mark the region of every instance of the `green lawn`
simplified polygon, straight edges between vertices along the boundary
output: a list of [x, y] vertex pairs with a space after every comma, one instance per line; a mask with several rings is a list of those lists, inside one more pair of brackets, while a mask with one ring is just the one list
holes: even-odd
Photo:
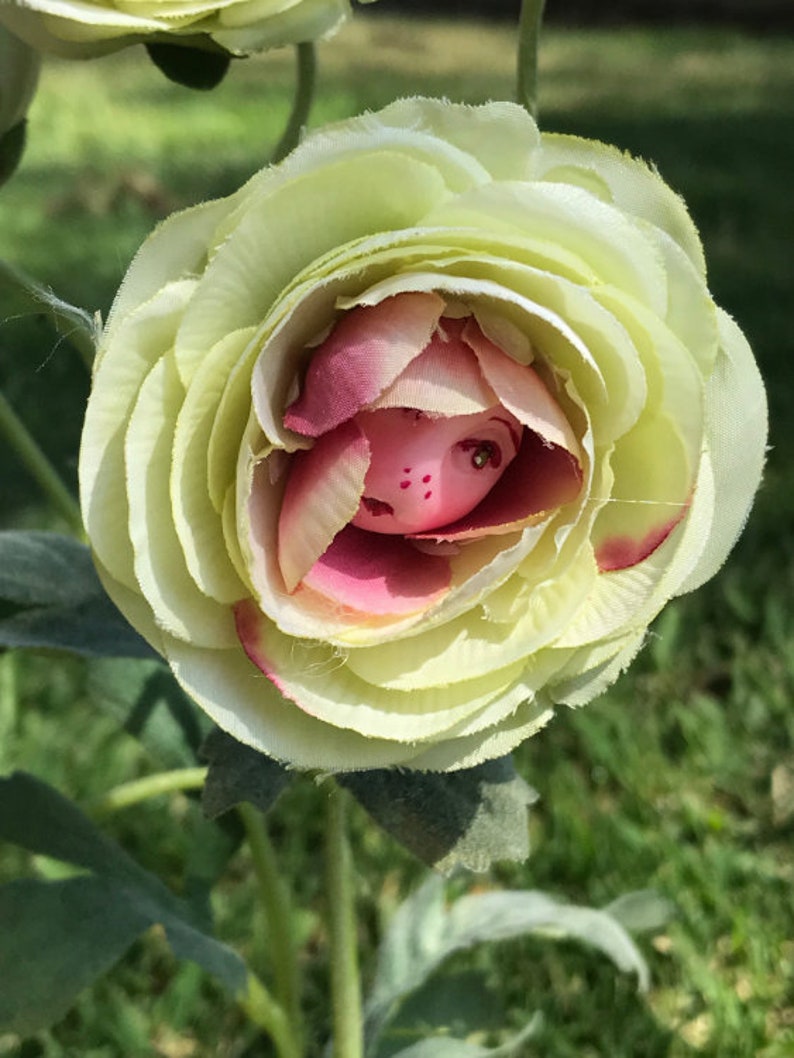
[[[794, 420], [788, 411], [794, 343], [788, 318], [794, 281], [790, 195], [794, 160], [794, 38], [745, 37], [726, 31], [550, 31], [544, 36], [540, 95], [542, 126], [605, 138], [652, 161], [687, 200], [704, 237], [714, 295], [742, 324], [755, 347], [770, 390], [773, 444], [765, 483], [744, 538], [717, 582], [664, 612], [641, 659], [612, 692], [580, 713], [566, 713], [518, 753], [520, 770], [542, 795], [532, 820], [534, 853], [527, 864], [495, 872], [504, 884], [549, 889], [572, 900], [604, 905], [626, 889], [656, 886], [676, 904], [679, 914], [663, 934], [646, 943], [655, 984], [646, 998], [595, 955], [536, 941], [514, 942], [474, 961], [500, 988], [516, 1020], [542, 1006], [547, 1028], [526, 1058], [786, 1057], [794, 1054], [794, 910], [792, 903], [794, 804]], [[31, 115], [28, 150], [21, 169], [0, 195], [0, 253], [79, 305], [105, 311], [135, 249], [157, 220], [181, 205], [231, 191], [265, 160], [287, 116], [293, 67], [288, 53], [236, 64], [226, 82], [212, 94], [192, 94], [171, 84], [132, 52], [89, 64], [48, 64]], [[0, 1054], [25, 1058], [203, 1058], [268, 1055], [212, 986], [191, 967], [176, 969], [160, 936], [149, 937], [54, 1030], [25, 1043], [0, 1037]], [[512, 92], [513, 39], [510, 27], [365, 19], [321, 49], [321, 84], [314, 124], [419, 91], [475, 102]], [[23, 766], [79, 798], [86, 798], [148, 767], [140, 749], [89, 703], [81, 663], [0, 657], [0, 767]], [[53, 338], [46, 322], [0, 304], [0, 384], [68, 478], [73, 479], [86, 374], [73, 350]], [[300, 886], [315, 1011], [325, 991], [320, 883], [315, 866], [317, 793], [311, 788], [290, 792], [276, 813], [272, 830]], [[183, 797], [114, 819], [113, 830], [135, 856], [178, 886], [196, 809]], [[356, 833], [361, 872], [362, 946], [370, 951], [381, 916], [417, 871], [411, 860], [359, 818]], [[3, 525], [58, 525], [24, 475], [4, 453], [0, 465]], [[216, 900], [219, 930], [236, 944], [249, 945], [250, 875], [241, 855]], [[6, 851], [0, 867], [8, 877], [19, 859]]]

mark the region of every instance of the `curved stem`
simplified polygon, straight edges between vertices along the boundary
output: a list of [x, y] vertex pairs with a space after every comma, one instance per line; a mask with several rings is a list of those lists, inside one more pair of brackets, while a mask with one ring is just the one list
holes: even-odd
[[122, 784], [110, 789], [90, 807], [95, 816], [107, 815], [154, 797], [169, 793], [199, 789], [203, 786], [207, 773], [207, 767], [179, 769], [158, 773]]
[[329, 795], [327, 822], [326, 877], [329, 913], [331, 991], [333, 1004], [333, 1058], [363, 1058], [363, 1027], [358, 959], [353, 862], [346, 829], [346, 808], [343, 791], [334, 784]]
[[523, 106], [535, 120], [538, 116], [537, 90], [538, 82], [538, 57], [540, 32], [545, 4], [545, 0], [522, 0], [518, 33], [517, 78], [517, 102]]
[[258, 882], [261, 905], [264, 910], [268, 934], [272, 947], [271, 957], [276, 983], [276, 993], [290, 1023], [291, 1034], [299, 1051], [301, 1047], [302, 1029], [300, 976], [293, 927], [293, 919], [288, 890], [279, 871], [274, 850], [270, 841], [262, 814], [250, 805], [243, 803], [237, 807], [244, 826]]
[[274, 151], [271, 160], [272, 165], [279, 162], [297, 146], [303, 129], [307, 122], [313, 101], [316, 79], [316, 51], [313, 43], [301, 43], [296, 46], [296, 60], [297, 80], [292, 110], [286, 127], [279, 142]]
[[43, 451], [3, 394], [0, 391], [0, 434], [3, 434], [31, 475], [60, 512], [73, 530], [81, 536], [83, 532], [82, 517], [78, 503], [64, 483]]
[[261, 980], [254, 974], [249, 972], [246, 984], [246, 991], [238, 999], [238, 1003], [250, 1020], [270, 1036], [274, 1043], [280, 1058], [302, 1058], [302, 1050], [294, 1037], [288, 1017], [282, 1007], [277, 1003]]
[[58, 298], [50, 291], [17, 267], [0, 258], [0, 285], [8, 287], [22, 297], [26, 306], [30, 305], [35, 313], [47, 312], [54, 329], [76, 349], [87, 369], [91, 372], [95, 353], [96, 323], [88, 313]]

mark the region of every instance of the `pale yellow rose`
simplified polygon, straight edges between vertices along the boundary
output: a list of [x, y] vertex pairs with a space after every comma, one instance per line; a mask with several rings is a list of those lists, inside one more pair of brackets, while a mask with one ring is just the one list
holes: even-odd
[[108, 0], [0, 0], [0, 23], [38, 50], [70, 58], [85, 58], [107, 53], [137, 42], [164, 42], [216, 47], [233, 55], [243, 55], [289, 44], [319, 39], [333, 32], [349, 14], [349, 0]]
[[80, 475], [85, 523], [106, 588], [127, 617], [166, 658], [178, 680], [219, 725], [240, 740], [297, 767], [337, 770], [390, 766], [449, 771], [505, 754], [547, 721], [557, 703], [584, 704], [610, 684], [641, 648], [649, 624], [669, 599], [699, 586], [719, 569], [743, 525], [761, 475], [766, 435], [766, 399], [754, 359], [739, 329], [708, 295], [701, 242], [682, 202], [650, 167], [598, 142], [540, 133], [524, 111], [505, 102], [474, 108], [418, 98], [317, 132], [279, 166], [261, 171], [235, 195], [175, 215], [144, 244], [120, 289], [101, 338], [82, 444]]

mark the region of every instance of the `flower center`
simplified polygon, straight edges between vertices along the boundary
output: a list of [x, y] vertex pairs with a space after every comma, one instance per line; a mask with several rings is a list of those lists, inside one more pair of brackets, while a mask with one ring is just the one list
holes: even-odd
[[366, 475], [362, 500], [352, 523], [357, 527], [384, 534], [407, 534], [428, 531], [450, 524], [472, 511], [491, 490], [517, 453], [523, 428], [520, 422], [499, 404], [483, 412], [447, 417], [429, 415], [411, 408], [390, 408], [360, 412], [354, 419], [370, 445], [370, 465]]

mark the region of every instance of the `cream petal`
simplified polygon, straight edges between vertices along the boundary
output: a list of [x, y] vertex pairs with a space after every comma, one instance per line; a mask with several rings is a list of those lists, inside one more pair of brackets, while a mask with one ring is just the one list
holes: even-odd
[[297, 642], [284, 636], [248, 602], [237, 609], [240, 639], [252, 661], [299, 710], [324, 721], [328, 726], [345, 728], [371, 738], [392, 740], [412, 746], [437, 737], [508, 693], [522, 672], [522, 662], [455, 685], [424, 688], [421, 694], [391, 690], [361, 680], [348, 669], [342, 656], [326, 644], [310, 641]]
[[705, 263], [701, 241], [683, 200], [669, 187], [652, 167], [613, 146], [596, 141], [564, 134], [544, 133], [541, 138], [541, 149], [533, 155], [532, 178], [557, 182], [579, 182], [593, 175], [609, 190], [610, 201], [619, 208], [638, 218], [648, 221], [669, 234], [686, 252], [702, 278], [705, 274]]
[[[278, 528], [278, 561], [287, 590], [292, 592], [329, 548], [334, 538], [354, 517], [359, 506], [370, 461], [369, 445], [365, 436], [353, 422], [346, 422], [319, 438], [311, 449], [296, 453], [290, 459], [285, 490], [281, 499]], [[260, 504], [252, 504], [251, 518], [255, 533], [257, 514], [263, 509]], [[259, 488], [265, 487], [260, 474], [257, 479]]]
[[707, 383], [705, 395], [708, 448], [714, 479], [716, 514], [698, 564], [677, 591], [681, 593], [694, 590], [714, 575], [722, 565], [740, 533], [749, 514], [765, 460], [768, 424], [766, 395], [762, 379], [748, 343], [734, 321], [721, 310], [719, 316], [721, 347], [714, 371]]
[[[208, 446], [220, 397], [228, 374], [249, 345], [252, 331], [235, 332], [209, 351], [193, 378], [175, 422], [171, 478], [171, 501], [176, 531], [191, 575], [202, 592], [220, 602], [233, 603], [245, 594], [245, 589], [229, 558], [220, 515], [212, 503], [208, 489]], [[234, 463], [229, 461], [226, 479], [227, 488], [233, 479]]]
[[105, 358], [104, 351], [110, 347], [108, 331], [103, 336], [82, 432], [79, 467], [81, 504], [85, 526], [96, 556], [113, 577], [128, 588], [136, 589], [137, 583], [133, 567], [133, 554], [127, 530], [128, 514], [124, 462], [124, 443], [127, 424], [143, 380], [157, 360], [172, 347], [175, 332], [195, 285], [190, 281], [165, 285], [153, 298], [141, 305], [113, 329], [113, 341], [119, 341], [124, 354]]
[[129, 538], [133, 546], [135, 575], [142, 593], [152, 608], [159, 626], [171, 635], [204, 647], [228, 646], [235, 641], [231, 610], [204, 595], [190, 576], [174, 524], [170, 503], [170, 473], [174, 423], [184, 394], [172, 355], [163, 357], [154, 365], [141, 386], [128, 425], [124, 447], [127, 495], [129, 502]]

